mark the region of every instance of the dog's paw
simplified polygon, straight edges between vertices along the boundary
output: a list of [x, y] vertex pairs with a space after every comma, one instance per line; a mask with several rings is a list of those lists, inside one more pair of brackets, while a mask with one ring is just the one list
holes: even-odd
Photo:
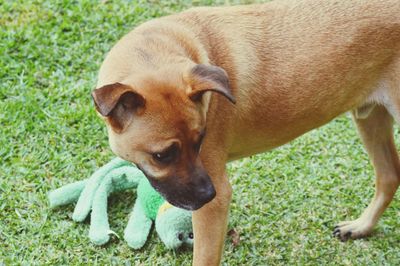
[[347, 221], [341, 222], [337, 225], [334, 227], [333, 236], [339, 239], [343, 242], [344, 242], [350, 239], [357, 239], [361, 238], [366, 237], [371, 233], [373, 225], [372, 227], [370, 223], [369, 223], [361, 219], [357, 219], [353, 221]]

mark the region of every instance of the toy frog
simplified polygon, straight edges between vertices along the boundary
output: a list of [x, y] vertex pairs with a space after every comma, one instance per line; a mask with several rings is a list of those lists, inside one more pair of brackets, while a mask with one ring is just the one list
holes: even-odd
[[102, 245], [108, 242], [110, 238], [110, 234], [115, 234], [109, 227], [107, 211], [107, 201], [110, 193], [136, 188], [137, 196], [135, 203], [126, 228], [124, 232], [124, 238], [127, 242], [129, 246], [135, 249], [139, 249], [144, 246], [150, 231], [153, 220], [155, 223], [155, 228], [159, 236], [167, 248], [176, 249], [183, 245], [193, 245], [193, 238], [191, 218], [191, 212], [173, 206], [166, 202], [159, 193], [154, 190], [143, 173], [132, 164], [117, 157], [96, 171], [90, 178], [72, 183], [55, 190], [49, 193], [49, 200], [51, 208], [72, 203], [77, 201], [72, 218], [77, 222], [81, 222], [85, 220], [91, 210], [91, 220], [89, 232], [89, 238], [95, 245]]

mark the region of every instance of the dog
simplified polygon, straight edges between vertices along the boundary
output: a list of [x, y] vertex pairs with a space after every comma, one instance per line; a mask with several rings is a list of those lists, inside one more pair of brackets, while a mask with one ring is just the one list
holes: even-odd
[[368, 235], [391, 200], [400, 182], [400, 165], [393, 139], [392, 121], [400, 122], [400, 2], [396, 0], [282, 0], [263, 4], [226, 7], [200, 7], [144, 23], [123, 37], [110, 51], [100, 69], [97, 86], [92, 95], [97, 111], [107, 125], [111, 149], [118, 156], [134, 163], [143, 171], [153, 186], [173, 205], [193, 211], [194, 243], [194, 265], [219, 265], [221, 258], [232, 191], [226, 172], [227, 162], [272, 149], [286, 143], [308, 131], [325, 124], [341, 114], [350, 110], [376, 173], [376, 193], [371, 203], [358, 219], [339, 223], [333, 234], [342, 240], [359, 238]]

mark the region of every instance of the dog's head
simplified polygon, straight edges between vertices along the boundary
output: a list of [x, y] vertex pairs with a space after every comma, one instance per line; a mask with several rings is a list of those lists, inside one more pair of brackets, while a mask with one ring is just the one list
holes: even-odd
[[110, 145], [115, 154], [122, 158], [135, 163], [145, 174], [154, 188], [172, 204], [178, 207], [191, 210], [196, 210], [214, 198], [216, 193], [210, 178], [203, 166], [199, 156], [202, 143], [206, 135], [206, 114], [208, 107], [209, 92], [216, 92], [234, 103], [234, 98], [229, 87], [228, 78], [224, 70], [216, 66], [196, 65], [181, 72], [171, 68], [167, 71], [140, 75], [120, 83], [109, 84], [94, 90], [92, 94], [96, 108], [108, 125], [109, 139]]

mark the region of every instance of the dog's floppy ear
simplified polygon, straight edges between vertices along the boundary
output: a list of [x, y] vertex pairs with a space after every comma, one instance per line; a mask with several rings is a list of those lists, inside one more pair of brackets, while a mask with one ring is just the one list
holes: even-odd
[[188, 94], [189, 98], [194, 101], [200, 101], [202, 97], [205, 92], [210, 91], [218, 93], [225, 97], [231, 102], [235, 104], [236, 101], [233, 95], [229, 84], [229, 80], [226, 72], [222, 68], [215, 66], [210, 65], [198, 64], [191, 69], [190, 76], [191, 90]]
[[131, 86], [119, 83], [115, 83], [106, 85], [92, 91], [92, 95], [97, 111], [103, 116], [107, 118], [110, 124], [116, 132], [121, 132], [128, 125], [132, 118], [134, 114], [139, 108], [143, 108], [145, 105], [145, 101], [144, 97], [135, 91]]

